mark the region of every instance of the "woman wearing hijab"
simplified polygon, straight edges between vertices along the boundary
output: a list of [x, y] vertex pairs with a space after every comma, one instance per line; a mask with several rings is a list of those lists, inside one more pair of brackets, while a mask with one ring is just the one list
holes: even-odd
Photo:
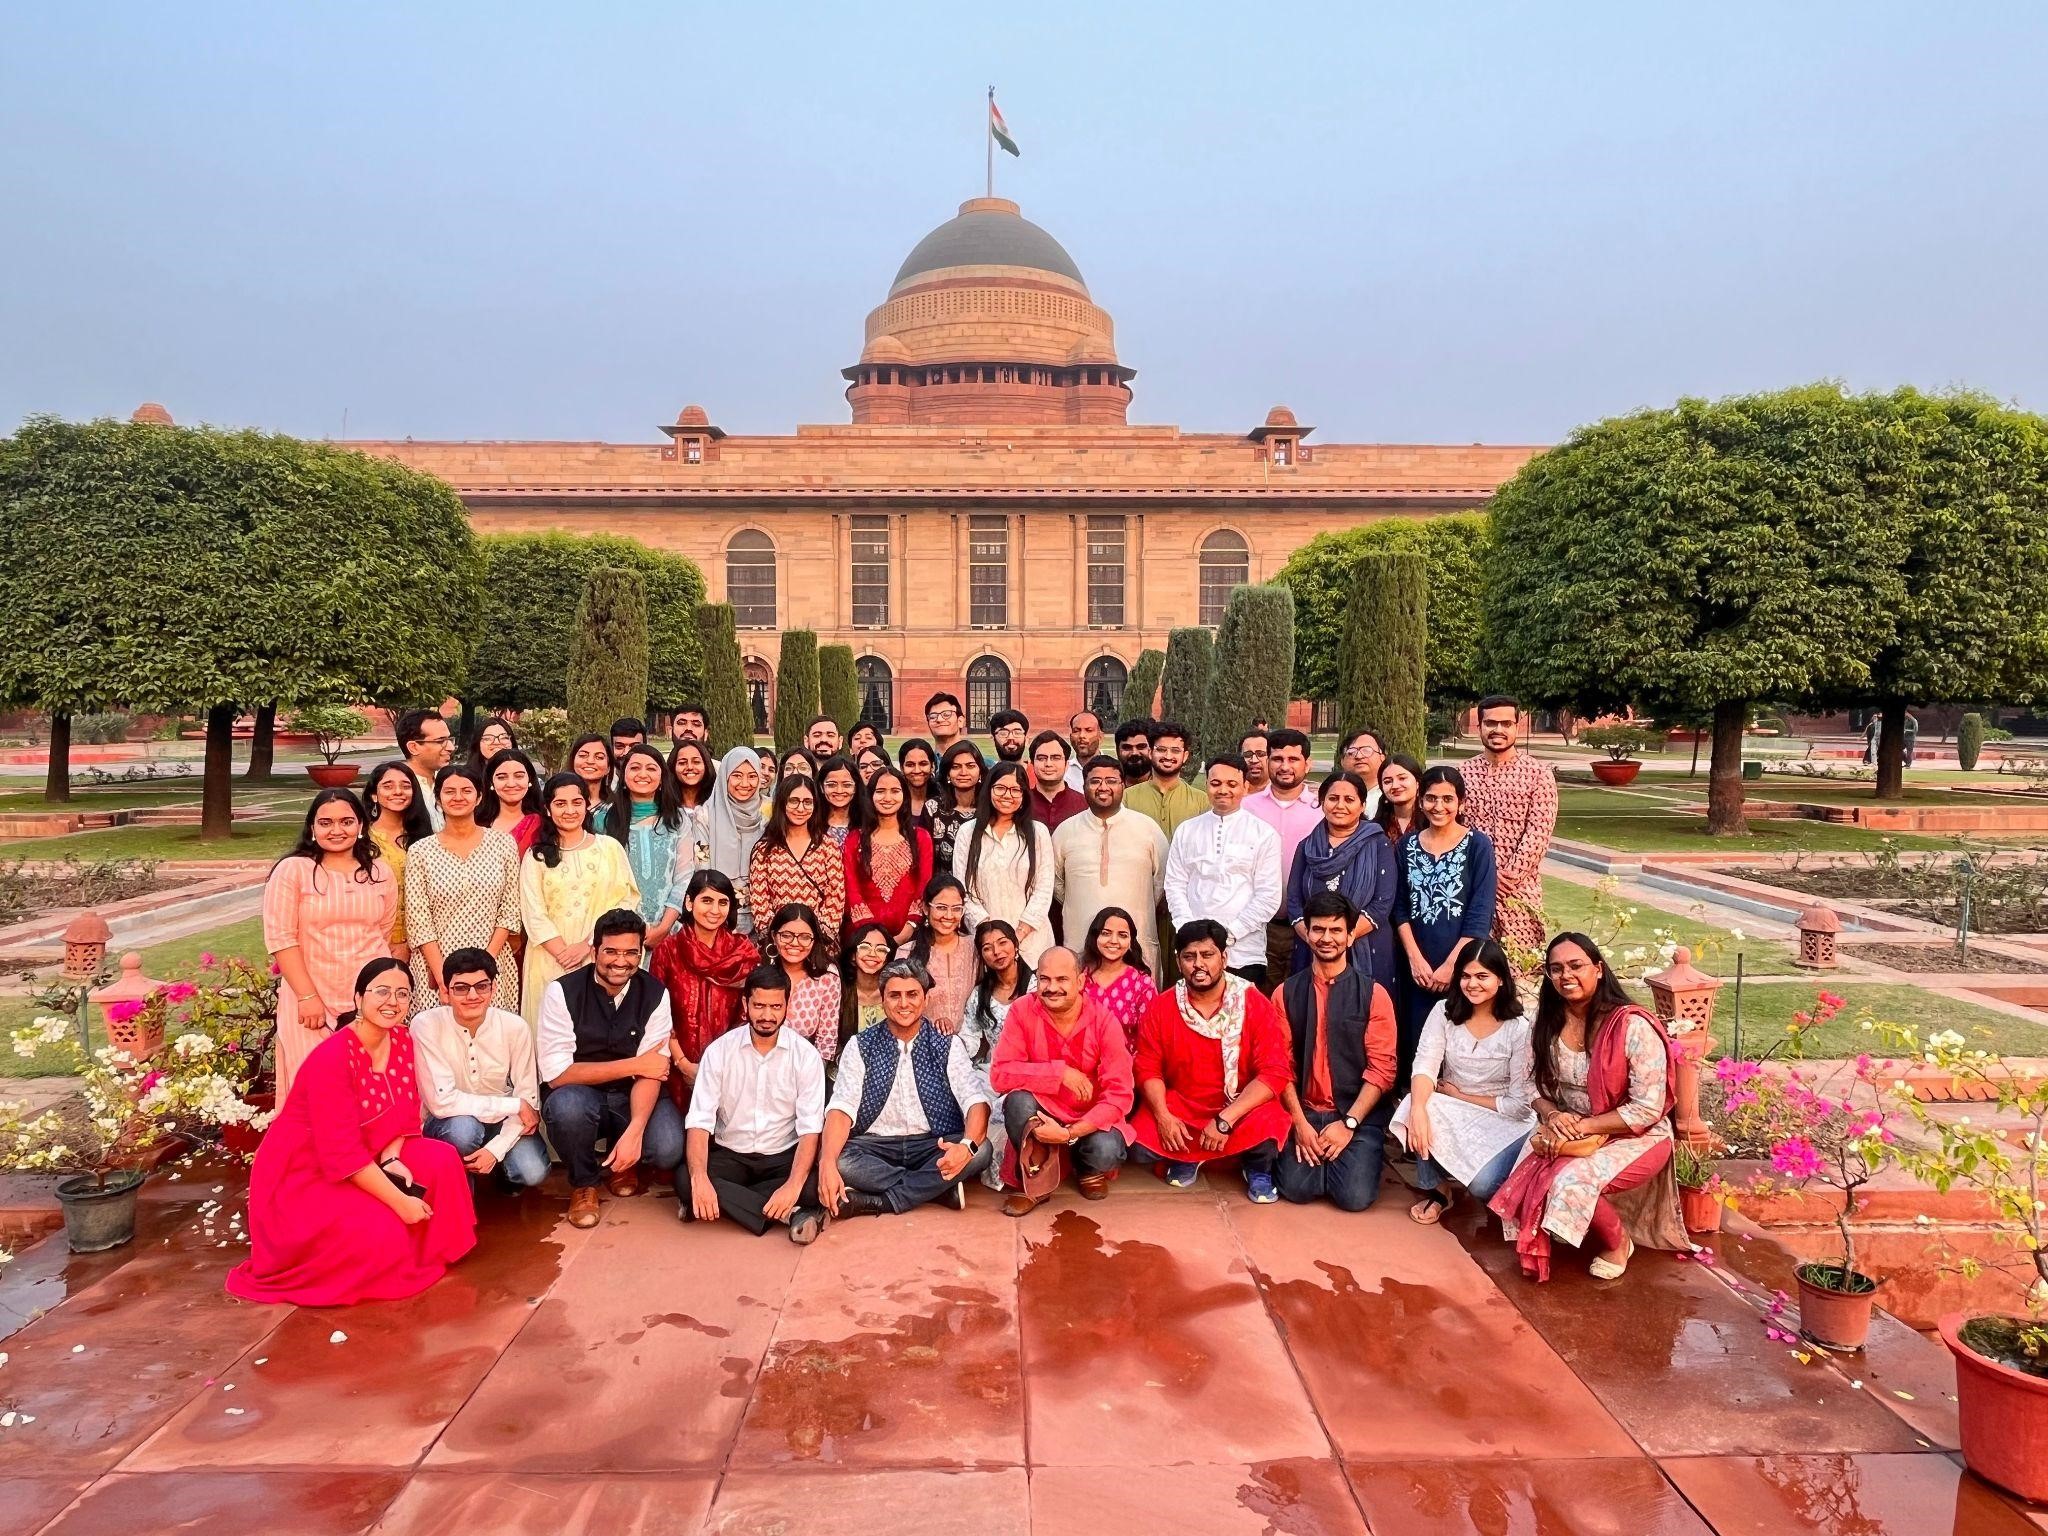
[[1323, 818], [1297, 846], [1286, 890], [1285, 912], [1296, 933], [1290, 971], [1306, 969], [1311, 961], [1306, 942], [1305, 904], [1316, 891], [1332, 890], [1344, 895], [1358, 912], [1349, 960], [1367, 976], [1393, 991], [1395, 955], [1391, 917], [1397, 893], [1398, 873], [1393, 851], [1381, 826], [1366, 818], [1367, 786], [1360, 775], [1347, 769], [1332, 774], [1323, 784], [1318, 802]]
[[737, 900], [736, 929], [743, 934], [751, 932], [753, 924], [748, 892], [752, 855], [764, 829], [769, 802], [768, 785], [754, 748], [743, 745], [728, 750], [718, 765], [718, 784], [710, 804], [710, 867], [724, 873], [732, 883]]

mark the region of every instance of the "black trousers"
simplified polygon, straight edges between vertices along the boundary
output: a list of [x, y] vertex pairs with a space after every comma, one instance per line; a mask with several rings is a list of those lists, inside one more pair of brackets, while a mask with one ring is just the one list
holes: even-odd
[[[713, 1141], [707, 1155], [707, 1175], [717, 1195], [722, 1216], [760, 1236], [773, 1224], [763, 1211], [767, 1201], [788, 1179], [794, 1163], [795, 1146], [775, 1154], [749, 1154], [733, 1151]], [[676, 1170], [676, 1188], [683, 1219], [691, 1221], [693, 1182], [687, 1159]], [[819, 1206], [817, 1187], [818, 1172], [815, 1159], [799, 1195], [798, 1208]]]

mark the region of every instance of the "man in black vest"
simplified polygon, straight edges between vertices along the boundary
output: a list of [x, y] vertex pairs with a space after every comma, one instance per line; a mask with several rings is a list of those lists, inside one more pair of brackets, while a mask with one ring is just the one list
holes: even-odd
[[1290, 1031], [1295, 1076], [1282, 1097], [1294, 1128], [1277, 1170], [1278, 1193], [1289, 1202], [1307, 1203], [1325, 1195], [1342, 1210], [1361, 1211], [1373, 1204], [1381, 1182], [1385, 1127], [1395, 1105], [1397, 1034], [1392, 1001], [1385, 987], [1349, 964], [1349, 946], [1358, 911], [1342, 893], [1327, 890], [1315, 892], [1303, 906], [1312, 966], [1290, 977], [1271, 994]]
[[958, 1036], [940, 1033], [924, 1012], [930, 978], [916, 961], [899, 959], [885, 967], [880, 977], [886, 1025], [860, 1031], [841, 1054], [833, 1096], [826, 1114], [817, 1188], [824, 1209], [840, 1215], [900, 1213], [947, 1195], [958, 1209], [965, 1209], [964, 1180], [980, 1174], [993, 1156], [987, 1132], [993, 1101]]
[[[685, 1139], [681, 1113], [662, 1091], [670, 1066], [671, 1013], [665, 989], [640, 968], [646, 925], [635, 911], [614, 908], [598, 917], [593, 928], [591, 962], [551, 983], [543, 996], [538, 1027], [538, 1073], [545, 1086], [542, 1114], [552, 1146], [567, 1166], [572, 1190], [569, 1221], [586, 1229], [599, 1221], [598, 1184], [607, 1177], [615, 1198], [638, 1194], [641, 1162], [670, 1171], [683, 1160]], [[610, 1141], [609, 1155], [599, 1158], [599, 1141]]]

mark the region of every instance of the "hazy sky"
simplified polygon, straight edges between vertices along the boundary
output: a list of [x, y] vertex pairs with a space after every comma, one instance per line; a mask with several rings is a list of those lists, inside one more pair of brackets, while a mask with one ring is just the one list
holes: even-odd
[[0, 431], [36, 410], [84, 418], [160, 399], [180, 419], [349, 436], [604, 438], [645, 442], [689, 400], [730, 431], [771, 432], [847, 418], [840, 377], [904, 253], [983, 184], [983, 91], [993, 82], [1024, 157], [998, 165], [998, 188], [1069, 247], [1137, 373], [1133, 419], [1211, 430], [1249, 427], [1283, 401], [1326, 440], [1547, 442], [1579, 422], [1641, 405], [1837, 376], [1857, 386], [1963, 384], [2048, 409], [2048, 9], [2034, 3], [1483, 4], [846, 5], [540, 4], [154, 5], [79, 2], [12, 7], [0, 56]]

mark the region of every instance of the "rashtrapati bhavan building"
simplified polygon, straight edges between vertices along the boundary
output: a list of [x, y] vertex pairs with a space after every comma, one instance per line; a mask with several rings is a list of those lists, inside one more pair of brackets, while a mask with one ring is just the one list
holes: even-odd
[[758, 710], [767, 705], [781, 629], [802, 627], [855, 649], [867, 710], [899, 729], [920, 728], [925, 697], [944, 688], [964, 698], [975, 728], [1005, 706], [1054, 724], [1085, 703], [1114, 710], [1130, 665], [1178, 625], [1218, 623], [1232, 587], [1269, 578], [1312, 535], [1384, 517], [1425, 515], [1481, 505], [1535, 448], [1321, 443], [1282, 405], [1259, 421], [1212, 433], [1128, 423], [1136, 371], [1117, 355], [1112, 324], [1065, 248], [1006, 199], [976, 198], [914, 245], [867, 324], [858, 359], [843, 369], [852, 421], [773, 437], [728, 434], [706, 408], [690, 404], [648, 444], [536, 441], [351, 443], [440, 476], [457, 488], [480, 531], [612, 532], [683, 553], [701, 565], [712, 597], [732, 603]]

